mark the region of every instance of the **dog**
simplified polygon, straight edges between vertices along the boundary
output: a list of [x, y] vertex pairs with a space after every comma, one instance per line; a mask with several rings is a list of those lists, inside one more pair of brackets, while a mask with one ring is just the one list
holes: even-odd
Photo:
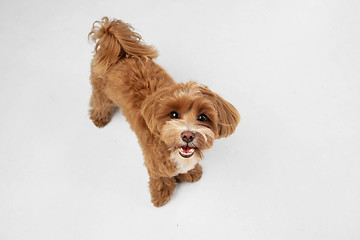
[[176, 83], [164, 69], [152, 60], [158, 56], [157, 50], [153, 47], [144, 43], [140, 34], [136, 33], [132, 26], [120, 20], [105, 17], [94, 23], [88, 37], [95, 43], [94, 54], [91, 64], [91, 75], [92, 93], [89, 112], [90, 118], [97, 127], [103, 127], [109, 123], [116, 108], [119, 107], [129, 123], [131, 128], [136, 134], [143, 152], [144, 160], [149, 176], [149, 185], [152, 203], [157, 207], [163, 206], [170, 200], [177, 183], [181, 181], [192, 182], [198, 181], [202, 175], [202, 168], [199, 162], [203, 157], [203, 153], [212, 146], [215, 139], [226, 137], [234, 132], [240, 120], [240, 116], [235, 107], [205, 86], [192, 81], [185, 83]]

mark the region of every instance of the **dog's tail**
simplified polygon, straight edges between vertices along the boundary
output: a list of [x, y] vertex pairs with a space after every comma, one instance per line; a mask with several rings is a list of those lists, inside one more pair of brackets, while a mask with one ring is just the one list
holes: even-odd
[[111, 65], [115, 63], [120, 59], [127, 56], [134, 56], [148, 58], [155, 58], [159, 55], [156, 49], [149, 45], [145, 45], [142, 40], [141, 35], [133, 31], [132, 26], [120, 20], [111, 20], [107, 17], [103, 17], [101, 21], [96, 21], [93, 26], [88, 36], [91, 39], [96, 43], [94, 49], [94, 55], [93, 70], [99, 74], [105, 73]]

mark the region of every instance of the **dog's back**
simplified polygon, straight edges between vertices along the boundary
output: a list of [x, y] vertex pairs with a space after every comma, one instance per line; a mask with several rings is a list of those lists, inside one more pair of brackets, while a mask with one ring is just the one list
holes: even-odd
[[[94, 55], [91, 66], [91, 81], [93, 88], [93, 92], [90, 104], [92, 108], [90, 111], [90, 117], [96, 126], [101, 127], [105, 126], [111, 119], [115, 107], [120, 107], [123, 113], [130, 123], [137, 122], [141, 119], [140, 112], [142, 103], [147, 97], [160, 88], [174, 84], [173, 80], [166, 71], [151, 59], [157, 57], [158, 53], [154, 47], [144, 44], [141, 37], [138, 33], [134, 32], [132, 27], [128, 24], [116, 19], [111, 20], [105, 16], [101, 21], [96, 21], [93, 25], [89, 37], [95, 42]], [[136, 127], [131, 124], [133, 129]]]

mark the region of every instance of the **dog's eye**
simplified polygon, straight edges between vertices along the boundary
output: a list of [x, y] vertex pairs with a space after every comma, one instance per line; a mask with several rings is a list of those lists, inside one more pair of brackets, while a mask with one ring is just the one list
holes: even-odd
[[174, 111], [169, 114], [169, 115], [171, 119], [178, 119], [179, 118], [179, 114], [176, 112]]
[[208, 121], [208, 117], [204, 114], [203, 114], [199, 115], [199, 116], [197, 120], [203, 122]]

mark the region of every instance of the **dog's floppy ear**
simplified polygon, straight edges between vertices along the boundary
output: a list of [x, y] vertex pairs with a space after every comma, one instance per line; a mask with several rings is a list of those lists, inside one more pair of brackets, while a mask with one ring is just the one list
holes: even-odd
[[167, 90], [168, 89], [161, 89], [163, 90], [159, 90], [148, 97], [146, 98], [142, 104], [141, 109], [141, 115], [142, 115], [149, 130], [154, 134], [159, 134], [158, 129], [157, 131], [156, 117], [156, 113], [159, 109], [160, 107], [159, 105], [163, 95], [164, 95]]
[[225, 100], [217, 94], [208, 89], [206, 86], [200, 85], [200, 89], [201, 93], [212, 100], [215, 106], [216, 110], [218, 114], [218, 133], [217, 138], [227, 137], [232, 134], [235, 130], [240, 120], [240, 115], [234, 106]]
[[147, 97], [149, 98], [145, 99], [142, 105], [141, 110], [141, 115], [142, 115], [149, 130], [153, 133], [156, 131], [155, 118], [155, 112], [157, 108], [156, 105], [156, 98], [152, 97]]

